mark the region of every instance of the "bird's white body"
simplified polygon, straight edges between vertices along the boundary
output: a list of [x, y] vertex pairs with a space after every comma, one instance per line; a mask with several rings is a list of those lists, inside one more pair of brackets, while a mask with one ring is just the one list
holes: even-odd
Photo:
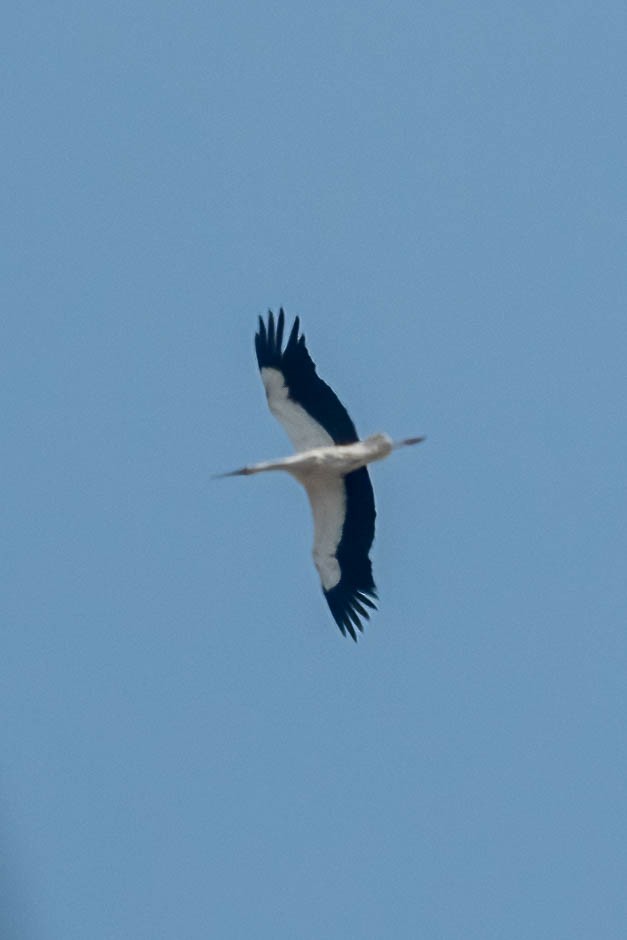
[[380, 433], [351, 444], [315, 447], [277, 460], [258, 463], [225, 475], [247, 475], [270, 471], [286, 471], [305, 487], [312, 511], [314, 523], [313, 559], [324, 590], [329, 591], [340, 582], [341, 572], [336, 553], [341, 538], [345, 514], [346, 497], [343, 477], [367, 464], [387, 457], [396, 446], [386, 434]]
[[280, 459], [258, 463], [224, 475], [246, 475], [268, 471], [278, 470], [288, 472], [306, 487], [316, 481], [323, 482], [335, 477], [341, 477], [367, 464], [387, 457], [395, 447], [394, 443], [386, 434], [380, 433], [350, 444], [342, 445], [333, 444], [311, 448]]

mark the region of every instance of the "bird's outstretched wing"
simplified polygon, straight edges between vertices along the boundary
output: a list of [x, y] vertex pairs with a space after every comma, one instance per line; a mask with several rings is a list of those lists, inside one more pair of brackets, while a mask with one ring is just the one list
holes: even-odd
[[373, 542], [376, 516], [373, 489], [365, 466], [343, 477], [308, 481], [305, 485], [314, 516], [314, 560], [322, 585], [323, 592], [335, 621], [343, 634], [347, 633], [356, 641], [357, 631], [363, 631], [362, 618], [369, 619], [368, 608], [375, 609], [376, 591], [369, 554]]
[[[367, 468], [362, 467], [344, 476], [307, 481], [305, 485], [314, 515], [314, 559], [329, 608], [341, 632], [357, 640], [357, 631], [363, 631], [362, 618], [367, 619], [377, 597], [369, 555], [374, 536], [376, 514], [373, 491]], [[283, 345], [285, 318], [281, 308], [276, 323], [273, 313], [269, 311], [267, 327], [260, 316], [255, 342], [257, 358], [270, 409], [284, 427], [297, 452], [323, 446], [354, 443], [359, 439], [349, 414], [334, 392], [319, 376], [306, 347], [304, 335], [299, 336], [299, 317], [295, 319], [284, 350]]]
[[296, 317], [284, 350], [282, 350], [285, 318], [281, 308], [276, 323], [271, 310], [268, 315], [268, 326], [259, 316], [259, 329], [255, 337], [256, 355], [270, 410], [284, 427], [296, 451], [305, 451], [316, 447], [352, 443], [358, 440], [356, 429], [346, 410], [332, 389], [317, 375], [315, 366], [306, 347], [304, 334], [299, 337], [299, 318]]

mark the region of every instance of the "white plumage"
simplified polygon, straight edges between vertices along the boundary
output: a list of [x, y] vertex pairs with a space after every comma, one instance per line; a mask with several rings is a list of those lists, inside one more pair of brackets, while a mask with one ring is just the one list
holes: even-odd
[[389, 455], [394, 448], [419, 443], [424, 437], [414, 437], [395, 443], [385, 434], [377, 434], [359, 441], [353, 422], [332, 389], [320, 379], [306, 348], [304, 335], [299, 336], [299, 317], [295, 319], [287, 344], [283, 351], [284, 313], [281, 308], [275, 327], [274, 314], [269, 313], [267, 329], [261, 317], [255, 340], [258, 363], [270, 410], [284, 427], [296, 451], [294, 455], [245, 467], [221, 476], [247, 475], [274, 470], [286, 471], [305, 487], [312, 510], [314, 525], [313, 557], [327, 602], [341, 631], [356, 640], [356, 630], [364, 630], [360, 619], [369, 617], [368, 608], [375, 608], [376, 590], [372, 575], [369, 553], [374, 536], [375, 510], [373, 492], [366, 465]]

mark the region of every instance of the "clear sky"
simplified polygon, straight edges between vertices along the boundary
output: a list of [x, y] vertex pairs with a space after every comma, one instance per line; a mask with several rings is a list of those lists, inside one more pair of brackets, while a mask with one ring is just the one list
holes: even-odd
[[[3, 175], [2, 501], [0, 867], [0, 934], [8, 940], [141, 940], [217, 938], [563, 940], [627, 937], [626, 322], [627, 13], [624, 2], [277, 2], [113, 2], [19, 3], [5, 15]], [[257, 315], [281, 304], [301, 321], [320, 373], [343, 398], [361, 434], [428, 435], [428, 442], [372, 468], [379, 517], [373, 560], [381, 607], [358, 646], [341, 637], [326, 607], [311, 559], [311, 517], [303, 491], [283, 476], [213, 481], [210, 474], [291, 452], [288, 440], [267, 410], [252, 348]]]

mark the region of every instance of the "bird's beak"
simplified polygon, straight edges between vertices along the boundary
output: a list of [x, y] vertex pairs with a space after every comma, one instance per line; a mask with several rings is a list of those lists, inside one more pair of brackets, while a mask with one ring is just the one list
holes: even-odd
[[418, 436], [401, 440], [394, 445], [396, 447], [405, 446], [409, 446], [413, 445], [418, 444], [426, 440], [426, 436]]

